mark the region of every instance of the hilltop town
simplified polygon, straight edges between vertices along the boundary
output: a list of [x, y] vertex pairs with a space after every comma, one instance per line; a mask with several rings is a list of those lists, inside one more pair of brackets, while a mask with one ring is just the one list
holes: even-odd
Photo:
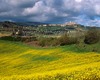
[[0, 33], [3, 33], [1, 34], [5, 33], [6, 34], [7, 32], [7, 35], [11, 35], [15, 36], [19, 35], [20, 36], [41, 36], [39, 35], [44, 36], [59, 36], [64, 33], [74, 33], [78, 31], [80, 32], [84, 32], [85, 28], [84, 26], [73, 22], [69, 22], [64, 24], [41, 24], [43, 23], [39, 24], [35, 24], [31, 25], [33, 24], [29, 25], [31, 24], [25, 25], [27, 24], [24, 25], [20, 23], [16, 23], [7, 21], [5, 22], [0, 22]]

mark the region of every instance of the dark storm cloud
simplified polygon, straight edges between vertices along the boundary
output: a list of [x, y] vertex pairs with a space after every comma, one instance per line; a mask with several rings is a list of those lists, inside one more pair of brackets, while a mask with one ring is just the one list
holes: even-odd
[[37, 22], [35, 21], [42, 22], [59, 23], [63, 23], [70, 21], [74, 21], [78, 23], [81, 23], [87, 25], [95, 25], [100, 26], [100, 0], [0, 0], [0, 20], [4, 20], [19, 21], [30, 21]]

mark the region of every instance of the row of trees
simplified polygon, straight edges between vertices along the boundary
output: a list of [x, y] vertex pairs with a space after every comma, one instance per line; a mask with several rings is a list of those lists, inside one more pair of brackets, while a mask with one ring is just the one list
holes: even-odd
[[82, 36], [70, 37], [66, 34], [68, 33], [66, 33], [60, 37], [58, 38], [43, 38], [43, 37], [38, 39], [40, 47], [41, 46], [56, 46], [60, 45], [61, 46], [65, 45], [78, 44], [82, 42], [84, 42], [86, 44], [94, 44], [100, 41], [100, 31], [98, 29], [94, 28], [93, 28], [91, 29], [90, 29], [86, 32], [84, 36]]
[[84, 36], [83, 35], [81, 36], [76, 35], [76, 37], [72, 37], [70, 36], [66, 33], [61, 36], [62, 37], [56, 38], [49, 38], [51, 37], [47, 38], [41, 37], [40, 38], [34, 37], [11, 37], [13, 36], [4, 37], [0, 38], [2, 40], [16, 41], [29, 42], [33, 41], [37, 41], [39, 46], [61, 46], [74, 44], [78, 44], [82, 42], [84, 42], [86, 44], [94, 44], [100, 41], [100, 30], [96, 29], [97, 28], [93, 28], [91, 29], [90, 29], [86, 32]]

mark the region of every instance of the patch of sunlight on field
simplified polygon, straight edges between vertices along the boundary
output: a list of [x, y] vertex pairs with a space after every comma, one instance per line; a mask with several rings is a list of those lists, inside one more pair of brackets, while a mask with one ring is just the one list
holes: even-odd
[[61, 47], [54, 48], [42, 49], [30, 48], [26, 46], [21, 45], [21, 44], [6, 42], [1, 41], [0, 44], [0, 80], [100, 80], [100, 54], [95, 52], [88, 52], [80, 53], [64, 50], [63, 51]]
[[9, 36], [13, 33], [6, 33], [6, 34], [4, 33], [0, 33], [0, 37], [7, 36]]

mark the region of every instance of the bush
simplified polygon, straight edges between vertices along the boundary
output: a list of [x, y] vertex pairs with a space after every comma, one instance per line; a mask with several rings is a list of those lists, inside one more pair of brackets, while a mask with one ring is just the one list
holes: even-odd
[[37, 40], [36, 37], [20, 37], [16, 36], [18, 37], [8, 36], [4, 36], [0, 38], [0, 40], [12, 41], [16, 41], [27, 42], [36, 41]]
[[77, 39], [78, 38], [70, 37], [65, 33], [65, 34], [58, 38], [44, 38], [42, 37], [38, 39], [39, 43], [39, 45], [43, 47], [44, 46], [62, 46], [66, 45], [75, 44], [78, 42]]
[[43, 47], [46, 46], [53, 46], [54, 44], [54, 42], [55, 38], [46, 38], [42, 37], [38, 39], [39, 43], [39, 45]]
[[16, 37], [8, 36], [3, 36], [5, 37], [1, 37], [0, 40], [12, 41], [20, 41], [22, 39], [20, 37]]
[[64, 45], [76, 44], [77, 42], [77, 38], [71, 37], [70, 37], [66, 34], [62, 35], [59, 39], [58, 37], [58, 41], [57, 41], [59, 45], [63, 46]]
[[99, 30], [96, 29], [96, 28], [92, 28], [88, 30], [85, 36], [85, 38], [84, 42], [87, 44], [93, 44], [99, 42], [100, 38], [100, 34]]

